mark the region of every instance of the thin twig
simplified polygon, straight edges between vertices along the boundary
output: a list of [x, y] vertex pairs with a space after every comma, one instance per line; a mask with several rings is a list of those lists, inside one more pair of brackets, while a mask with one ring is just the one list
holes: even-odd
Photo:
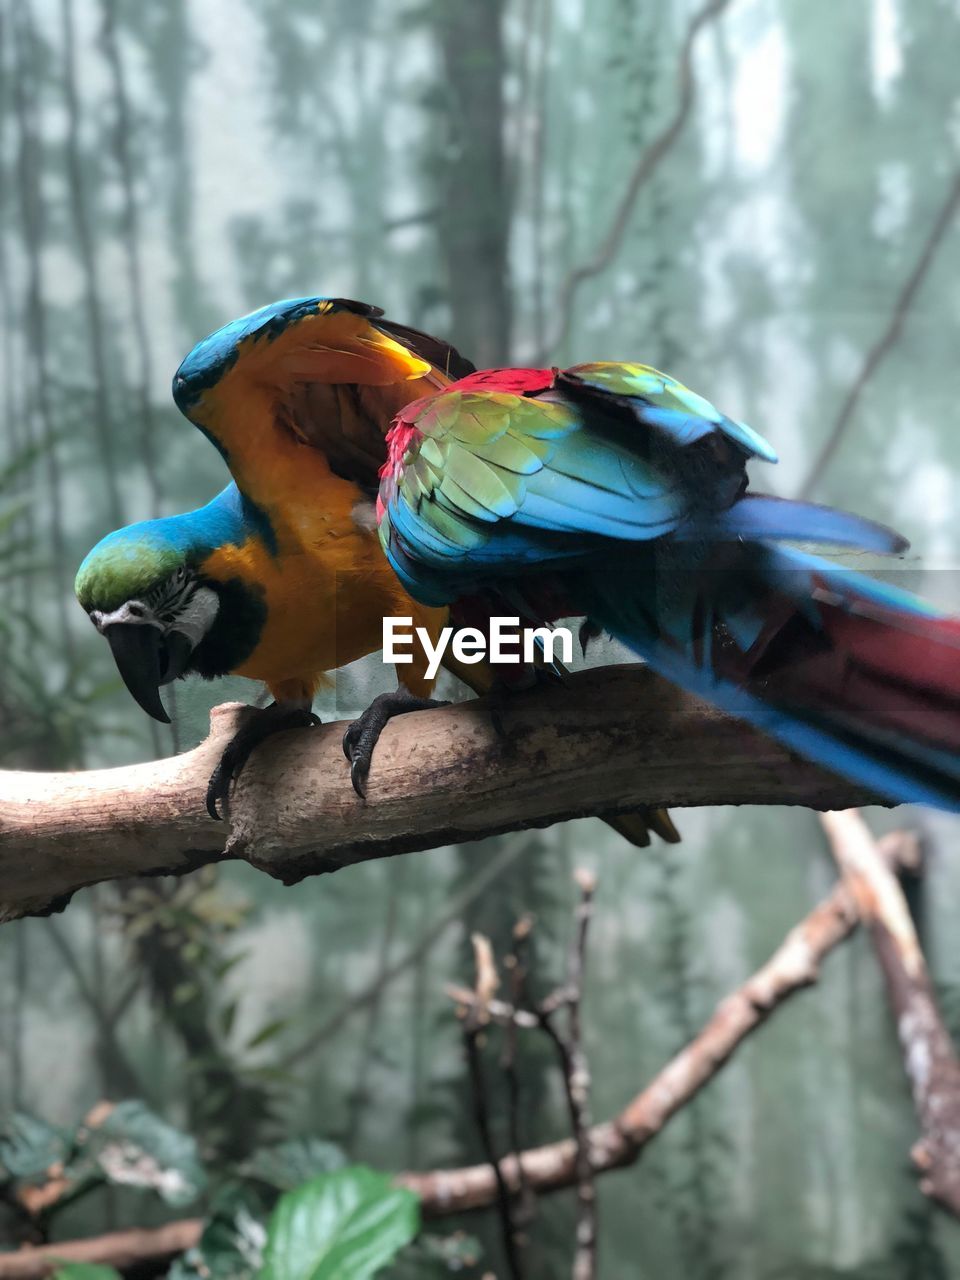
[[[511, 1154], [517, 1155], [523, 1148], [520, 1120], [521, 1084], [517, 1064], [518, 1025], [515, 1016], [507, 1019], [501, 1063], [506, 1082], [508, 1101], [508, 1129]], [[527, 956], [534, 917], [526, 913], [517, 921], [513, 931], [513, 945], [504, 965], [509, 975], [512, 1002], [515, 1010], [519, 1010], [526, 1001]], [[514, 1215], [515, 1239], [519, 1250], [525, 1243], [525, 1238], [517, 1232], [521, 1219], [526, 1223], [532, 1215], [532, 1195], [520, 1168], [519, 1209]]]
[[590, 870], [578, 869], [574, 876], [581, 894], [575, 913], [576, 929], [569, 956], [565, 1001], [568, 1017], [567, 1035], [561, 1034], [554, 1025], [552, 1011], [542, 1003], [538, 1010], [540, 1024], [553, 1042], [560, 1060], [568, 1108], [575, 1145], [575, 1175], [578, 1211], [572, 1280], [592, 1280], [596, 1273], [597, 1228], [596, 1197], [590, 1149], [590, 1076], [589, 1063], [583, 1048], [580, 1014], [587, 939], [597, 878]]
[[358, 1054], [354, 1080], [347, 1101], [347, 1116], [342, 1141], [345, 1148], [351, 1150], [357, 1146], [357, 1134], [370, 1101], [368, 1092], [370, 1071], [374, 1060], [382, 1008], [383, 977], [387, 970], [396, 930], [399, 901], [407, 864], [402, 860], [394, 860], [389, 870], [384, 923], [379, 945], [375, 973], [378, 980], [378, 995], [367, 1005], [367, 1016]]
[[97, 988], [89, 979], [55, 917], [49, 916], [44, 921], [46, 932], [73, 977], [77, 992], [93, 1017], [99, 1036], [99, 1045], [114, 1086], [130, 1096], [138, 1096], [143, 1092], [138, 1076], [119, 1042], [116, 1031], [117, 1018], [127, 1006], [108, 1008], [101, 997]]
[[439, 205], [384, 219], [380, 227], [385, 235], [408, 227], [427, 224], [436, 220], [440, 212]]
[[720, 16], [731, 0], [708, 0], [689, 22], [681, 49], [678, 68], [679, 95], [674, 115], [665, 127], [640, 154], [605, 237], [591, 258], [571, 270], [562, 283], [555, 309], [560, 318], [558, 330], [551, 341], [537, 354], [534, 364], [545, 364], [551, 355], [559, 352], [570, 331], [577, 292], [584, 281], [601, 273], [613, 259], [623, 239], [640, 192], [680, 136], [692, 109], [696, 89], [692, 61], [694, 44], [702, 28]]
[[577, 910], [577, 937], [570, 956], [569, 983], [577, 995], [569, 1001], [569, 1072], [567, 1076], [567, 1095], [577, 1148], [577, 1182], [578, 1216], [573, 1280], [593, 1280], [596, 1270], [597, 1227], [596, 1212], [596, 1197], [589, 1145], [591, 1079], [588, 1059], [583, 1045], [580, 1012], [582, 1003], [587, 937], [592, 916], [596, 879], [593, 873], [580, 868], [575, 875], [582, 895]]
[[375, 975], [367, 985], [354, 994], [296, 1047], [280, 1059], [277, 1065], [283, 1070], [288, 1070], [307, 1058], [339, 1031], [340, 1027], [361, 1010], [376, 1003], [387, 986], [418, 963], [432, 948], [454, 922], [460, 918], [464, 910], [518, 857], [522, 847], [517, 841], [506, 845], [464, 888], [462, 892], [449, 900], [442, 912], [403, 955]]
[[107, 1010], [108, 1019], [112, 1025], [118, 1023], [140, 990], [142, 978], [142, 974], [135, 968], [127, 983], [114, 1002]]
[[537, 349], [543, 348], [545, 337], [545, 279], [546, 273], [545, 220], [545, 174], [549, 117], [547, 88], [550, 68], [550, 48], [553, 20], [553, 0], [544, 0], [539, 39], [539, 56], [535, 128], [530, 166], [532, 177], [532, 203], [531, 216], [533, 239], [532, 249], [533, 271], [533, 335]]
[[489, 940], [481, 934], [474, 933], [471, 939], [474, 951], [476, 975], [474, 997], [463, 1017], [463, 1036], [474, 1106], [474, 1118], [486, 1159], [494, 1174], [497, 1188], [497, 1207], [503, 1245], [511, 1280], [522, 1280], [523, 1275], [516, 1239], [511, 1193], [503, 1174], [493, 1141], [486, 1087], [480, 1052], [480, 1041], [489, 1021], [487, 1008], [499, 985], [499, 981]]
[[885, 979], [922, 1134], [911, 1155], [921, 1175], [920, 1190], [960, 1217], [960, 1063], [938, 1009], [926, 964], [903, 891], [862, 817], [854, 809], [820, 815], [834, 856], [856, 902], [861, 919], [867, 925]]
[[870, 349], [807, 476], [798, 492], [799, 497], [808, 497], [816, 488], [836, 453], [847, 430], [865, 387], [899, 339], [909, 312], [929, 272], [935, 257], [960, 207], [960, 171], [954, 176], [946, 199], [940, 209], [913, 268], [896, 298], [888, 324], [881, 335]]
[[74, 0], [61, 0], [63, 59], [62, 83], [67, 119], [66, 139], [66, 172], [70, 194], [70, 206], [78, 254], [83, 274], [83, 299], [91, 369], [93, 376], [93, 424], [99, 448], [100, 473], [107, 500], [107, 509], [112, 528], [120, 527], [125, 521], [118, 477], [114, 436], [115, 427], [110, 398], [103, 308], [98, 288], [96, 246], [85, 181], [81, 142], [81, 110], [78, 84], [74, 11]]
[[30, 5], [25, 1], [13, 7], [14, 20], [12, 26], [15, 63], [13, 106], [19, 136], [16, 171], [20, 218], [26, 261], [25, 323], [31, 360], [31, 416], [37, 422], [47, 474], [55, 600], [65, 664], [69, 671], [75, 662], [75, 640], [67, 605], [66, 572], [69, 560], [63, 513], [63, 478], [59, 444], [49, 392], [50, 344], [49, 317], [45, 299], [44, 247], [48, 223], [46, 192], [41, 174], [42, 146], [38, 116], [41, 48]]
[[[515, 1006], [505, 1001], [494, 999], [487, 1002], [486, 1009], [490, 1021], [507, 1028], [512, 1024], [524, 1029], [537, 1029], [541, 1023], [537, 1013]], [[446, 995], [461, 1007], [461, 1017], [472, 1007], [476, 999], [475, 994], [471, 989], [454, 984], [446, 984], [444, 990]]]

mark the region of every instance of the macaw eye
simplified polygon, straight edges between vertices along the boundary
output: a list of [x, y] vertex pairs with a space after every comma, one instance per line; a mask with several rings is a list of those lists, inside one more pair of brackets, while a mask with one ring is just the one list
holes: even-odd
[[175, 574], [175, 581], [179, 584], [185, 581], [186, 574], [185, 566], [179, 566]]

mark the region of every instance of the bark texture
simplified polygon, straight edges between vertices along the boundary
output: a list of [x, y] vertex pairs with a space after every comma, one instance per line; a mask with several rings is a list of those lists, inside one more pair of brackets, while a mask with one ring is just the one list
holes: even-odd
[[5, 1280], [35, 1280], [52, 1275], [63, 1263], [109, 1266], [124, 1271], [174, 1258], [199, 1242], [203, 1224], [200, 1219], [184, 1219], [156, 1228], [140, 1228], [115, 1232], [93, 1238], [37, 1247], [27, 1247], [16, 1252], [0, 1254], [0, 1279]]
[[867, 926], [885, 980], [922, 1135], [910, 1154], [921, 1177], [921, 1190], [960, 1217], [960, 1062], [937, 1005], [933, 986], [904, 893], [861, 816], [853, 811], [822, 814], [822, 821], [836, 860], [855, 899], [861, 920]]
[[242, 858], [287, 884], [358, 862], [597, 813], [623, 812], [645, 805], [675, 807], [727, 804], [797, 804], [826, 810], [875, 801], [861, 789], [793, 756], [792, 752], [659, 680], [643, 667], [621, 666], [579, 673], [562, 686], [519, 693], [502, 706], [503, 738], [494, 731], [483, 699], [399, 717], [387, 726], [376, 752], [365, 802], [354, 795], [340, 747], [344, 723], [275, 736], [252, 757], [235, 791], [228, 823], [216, 823], [205, 814], [204, 795], [209, 774], [248, 708], [230, 703], [213, 710], [209, 739], [189, 753], [144, 764], [76, 773], [0, 772], [0, 921], [57, 908], [80, 887], [128, 875], [182, 873], [221, 858]]

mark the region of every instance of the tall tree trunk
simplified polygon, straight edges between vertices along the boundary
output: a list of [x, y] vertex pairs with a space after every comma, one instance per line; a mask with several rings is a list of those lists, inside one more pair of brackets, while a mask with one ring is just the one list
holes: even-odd
[[[167, 159], [167, 219], [175, 271], [172, 282], [177, 320], [187, 333], [194, 333], [198, 318], [196, 312], [200, 294], [193, 226], [193, 179], [188, 121], [191, 107], [189, 96], [190, 80], [201, 54], [190, 28], [187, 0], [165, 0], [152, 16], [158, 25], [153, 48], [144, 50], [154, 69], [156, 90], [164, 105], [161, 132]], [[201, 316], [200, 331], [214, 326]], [[202, 9], [194, 11], [202, 22]]]
[[[22, 386], [22, 355], [17, 349], [16, 336], [21, 326], [10, 275], [10, 254], [6, 235], [0, 235], [0, 323], [3, 327], [3, 396], [4, 436], [8, 451], [8, 461], [12, 461], [20, 455], [26, 444], [23, 410], [18, 393]], [[14, 165], [8, 160], [7, 131], [15, 113], [15, 101], [12, 89], [14, 74], [11, 63], [15, 51], [12, 45], [10, 19], [4, 8], [0, 7], [0, 121], [4, 127], [0, 137], [2, 141], [0, 179], [0, 211], [3, 226], [13, 227], [16, 214]]]
[[24, 1103], [25, 1055], [25, 1037], [24, 1030], [29, 972], [27, 928], [32, 926], [30, 921], [16, 921], [13, 927], [14, 960], [12, 978], [11, 1011], [9, 1022], [10, 1090], [8, 1104], [11, 1110], [21, 1109]]
[[28, 0], [22, 0], [13, 8], [13, 36], [16, 66], [13, 91], [19, 138], [17, 170], [21, 225], [27, 265], [26, 328], [30, 346], [32, 375], [31, 401], [43, 448], [48, 487], [51, 547], [54, 564], [52, 582], [64, 657], [69, 668], [74, 662], [74, 641], [68, 612], [67, 559], [63, 519], [63, 483], [48, 388], [48, 344], [47, 317], [43, 294], [42, 253], [46, 220], [40, 173], [42, 155], [37, 126], [36, 86], [42, 81], [38, 66], [37, 37]]
[[552, 0], [544, 0], [540, 28], [535, 103], [534, 143], [531, 158], [531, 174], [532, 186], [530, 215], [532, 227], [533, 280], [532, 285], [533, 299], [532, 336], [534, 351], [543, 351], [546, 340], [545, 299], [546, 258], [545, 237], [545, 190], [548, 113], [547, 109], [552, 30], [553, 8]]
[[[368, 1008], [354, 1075], [354, 1083], [347, 1097], [343, 1144], [347, 1152], [355, 1152], [371, 1099], [370, 1076], [376, 1060], [383, 1007], [383, 992], [379, 992]], [[407, 872], [403, 859], [395, 859], [386, 876], [386, 900], [382, 933], [378, 947], [376, 972], [382, 982], [389, 965], [396, 932], [399, 902]]]
[[161, 486], [155, 451], [153, 411], [150, 396], [152, 369], [139, 241], [139, 221], [131, 145], [132, 122], [125, 73], [117, 36], [117, 0], [103, 0], [102, 40], [104, 53], [111, 73], [114, 102], [114, 150], [120, 179], [122, 196], [122, 231], [126, 263], [137, 372], [136, 389], [140, 427], [141, 454], [150, 493], [152, 515], [160, 514]]
[[113, 439], [113, 423], [109, 399], [103, 316], [98, 287], [94, 242], [79, 139], [80, 107], [77, 79], [73, 0], [61, 0], [61, 15], [64, 71], [63, 86], [68, 125], [66, 144], [67, 171], [73, 227], [84, 280], [83, 298], [94, 388], [94, 425], [99, 449], [103, 483], [107, 497], [109, 518], [114, 529], [124, 524]]
[[447, 0], [436, 0], [433, 13], [445, 74], [445, 139], [438, 161], [439, 204], [438, 231], [441, 255], [445, 264], [454, 342], [480, 367], [503, 365], [509, 358], [512, 312], [508, 272], [508, 249], [510, 217], [504, 149], [504, 82], [503, 0], [452, 4]]
[[[117, 0], [103, 0], [102, 44], [112, 81], [115, 117], [114, 146], [122, 193], [122, 231], [126, 262], [137, 373], [136, 392], [140, 422], [140, 453], [150, 492], [151, 516], [159, 516], [162, 498], [162, 485], [156, 457], [154, 415], [151, 400], [152, 365], [140, 249], [139, 213], [137, 203], [131, 143], [132, 121], [124, 67], [117, 35]], [[171, 684], [169, 698], [171, 744], [174, 752], [179, 750], [175, 691]], [[151, 721], [150, 730], [155, 753], [160, 754], [160, 737], [156, 724]]]

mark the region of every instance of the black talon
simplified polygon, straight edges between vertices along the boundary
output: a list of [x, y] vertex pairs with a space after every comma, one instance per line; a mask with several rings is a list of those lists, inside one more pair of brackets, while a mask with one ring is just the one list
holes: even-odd
[[369, 769], [369, 765], [365, 765], [363, 760], [359, 756], [351, 760], [350, 772], [352, 785], [357, 795], [362, 799], [366, 798], [365, 782]]
[[321, 723], [319, 717], [308, 708], [273, 703], [268, 707], [255, 710], [250, 719], [238, 730], [225, 749], [209, 780], [206, 796], [206, 809], [212, 818], [219, 821], [228, 815], [230, 790], [253, 751], [265, 740], [274, 734], [288, 729], [312, 727]]
[[365, 785], [376, 745], [385, 726], [395, 716], [418, 710], [423, 710], [450, 705], [446, 701], [416, 696], [402, 687], [397, 690], [378, 695], [357, 720], [350, 724], [344, 734], [342, 744], [345, 757], [350, 763], [351, 782], [356, 793], [362, 799], [366, 798]]
[[579, 630], [579, 639], [581, 647], [582, 656], [585, 657], [587, 653], [588, 647], [591, 641], [599, 637], [602, 633], [602, 629], [588, 618], [583, 621]]
[[353, 748], [357, 741], [360, 735], [360, 721], [354, 721], [348, 727], [343, 736], [342, 743], [342, 749], [347, 762], [352, 763], [353, 759]]

